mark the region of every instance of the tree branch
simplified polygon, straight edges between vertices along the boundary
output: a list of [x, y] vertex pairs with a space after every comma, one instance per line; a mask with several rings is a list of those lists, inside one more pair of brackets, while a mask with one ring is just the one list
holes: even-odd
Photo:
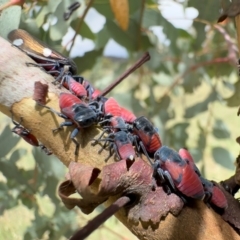
[[[47, 105], [52, 107], [59, 111], [58, 100], [59, 93], [66, 90], [62, 89], [60, 90], [52, 84], [53, 78], [36, 67], [27, 67], [25, 62], [33, 62], [30, 58], [2, 38], [0, 38], [0, 102], [0, 111], [11, 117], [9, 109], [12, 109], [14, 116], [18, 119], [23, 116], [23, 125], [28, 129], [48, 148], [67, 166], [72, 161], [79, 162], [85, 165], [89, 165], [101, 169], [106, 165], [110, 163], [114, 163], [114, 159], [110, 158], [107, 163], [103, 159], [107, 158], [108, 152], [104, 150], [100, 155], [97, 153], [101, 146], [91, 146], [90, 140], [101, 132], [94, 127], [85, 130], [78, 134], [77, 139], [81, 145], [78, 158], [74, 154], [75, 146], [69, 138], [71, 128], [55, 134], [52, 133], [52, 129], [57, 127], [62, 120], [49, 112], [36, 105], [32, 98], [34, 90], [34, 82], [39, 81], [49, 84], [49, 101]], [[128, 214], [130, 210], [139, 207], [136, 205], [127, 208], [123, 208], [114, 215], [140, 239], [157, 240], [178, 239], [211, 240], [215, 239], [220, 240], [230, 239], [234, 240], [240, 238], [233, 228], [211, 209], [207, 208], [204, 203], [195, 201], [192, 206], [185, 206], [177, 218], [170, 213], [157, 224], [142, 221], [140, 218], [138, 222], [132, 222], [128, 220]], [[106, 205], [110, 205], [119, 198], [119, 194], [113, 197], [110, 197]], [[151, 204], [156, 203], [156, 198], [151, 198]], [[101, 173], [98, 178], [102, 178]]]

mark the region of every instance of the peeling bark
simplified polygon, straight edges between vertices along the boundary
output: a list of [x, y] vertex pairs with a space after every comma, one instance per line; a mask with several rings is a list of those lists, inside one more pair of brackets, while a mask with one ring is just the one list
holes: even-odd
[[[58, 101], [58, 96], [60, 92], [68, 92], [64, 89], [60, 90], [52, 84], [53, 78], [38, 68], [34, 67], [27, 67], [25, 62], [33, 62], [30, 58], [0, 37], [0, 56], [0, 111], [11, 117], [10, 110], [11, 108], [17, 120], [23, 116], [23, 126], [31, 130], [31, 132], [67, 166], [73, 161], [92, 167], [97, 168], [102, 171], [104, 166], [115, 162], [114, 158], [110, 158], [107, 163], [103, 160], [108, 156], [108, 151], [103, 151], [100, 155], [97, 153], [101, 146], [91, 146], [90, 140], [100, 133], [100, 130], [95, 127], [83, 130], [77, 137], [81, 145], [78, 158], [74, 154], [75, 146], [72, 142], [69, 137], [72, 128], [68, 128], [53, 134], [52, 129], [57, 127], [62, 120], [45, 109], [39, 107], [33, 99], [34, 87], [35, 82], [39, 82], [49, 85], [48, 101], [47, 105], [59, 110]], [[206, 240], [210, 240], [240, 239], [240, 237], [232, 227], [228, 223], [223, 220], [221, 216], [206, 206], [203, 202], [198, 201], [194, 201], [182, 209], [178, 217], [169, 212], [162, 220], [151, 222], [149, 218], [136, 220], [136, 213], [140, 214], [147, 215], [140, 212], [141, 206], [137, 204], [131, 207], [123, 207], [115, 216], [140, 239], [155, 240], [159, 239], [164, 240], [171, 239]], [[92, 185], [93, 194], [97, 192], [102, 179], [105, 173], [101, 172]], [[153, 196], [151, 204], [155, 204], [157, 212], [166, 202], [161, 199], [154, 199], [154, 192], [150, 192]], [[117, 194], [108, 198], [107, 205], [113, 203], [122, 193], [117, 192]], [[142, 202], [145, 208], [149, 206]], [[146, 190], [142, 188], [142, 193]], [[109, 178], [109, 182], [113, 179]], [[132, 186], [124, 186], [128, 188]]]

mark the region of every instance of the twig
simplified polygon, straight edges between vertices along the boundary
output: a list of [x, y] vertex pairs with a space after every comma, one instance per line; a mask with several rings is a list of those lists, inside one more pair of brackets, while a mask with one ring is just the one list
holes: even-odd
[[117, 200], [110, 206], [106, 209], [100, 214], [90, 221], [89, 222], [89, 223], [77, 232], [69, 239], [71, 240], [80, 240], [84, 239], [88, 236], [95, 230], [104, 222], [118, 211], [124, 206], [130, 202], [130, 198], [126, 196], [123, 196]]
[[99, 97], [104, 96], [107, 94], [117, 85], [128, 76], [138, 68], [142, 66], [146, 61], [150, 60], [150, 56], [148, 52], [146, 52], [137, 62], [124, 73], [110, 85], [106, 88], [105, 87], [105, 91], [104, 89], [99, 96]]
[[240, 188], [240, 186], [236, 183], [235, 179], [235, 175], [234, 175], [228, 179], [225, 180], [220, 182], [220, 183], [224, 188], [227, 191], [232, 195], [233, 195], [234, 197], [235, 193], [237, 193]]
[[69, 51], [70, 53], [72, 49], [76, 38], [78, 33], [79, 33], [80, 30], [83, 23], [84, 19], [88, 12], [94, 1], [95, 0], [90, 0], [82, 16], [79, 20], [77, 27], [76, 26], [74, 37], [64, 46], [64, 50], [71, 41], [71, 45]]

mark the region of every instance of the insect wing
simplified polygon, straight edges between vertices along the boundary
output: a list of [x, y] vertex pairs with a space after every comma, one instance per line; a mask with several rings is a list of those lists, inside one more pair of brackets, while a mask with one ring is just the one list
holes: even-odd
[[182, 180], [182, 173], [183, 171], [182, 166], [180, 166], [174, 162], [169, 160], [167, 160], [162, 166], [163, 170], [167, 170], [176, 184], [179, 184]]
[[31, 56], [31, 53], [33, 53], [39, 56], [39, 55], [46, 58], [50, 58], [56, 60], [68, 60], [66, 57], [56, 51], [51, 49], [44, 43], [39, 40], [36, 39], [27, 32], [23, 30], [19, 29], [18, 29], [11, 31], [8, 35], [9, 40], [16, 46], [20, 48], [25, 51]]
[[[11, 31], [8, 35], [9, 40], [13, 43], [12, 44], [19, 48], [32, 58], [38, 63], [47, 63], [51, 62], [57, 64], [57, 63], [61, 63], [63, 65], [68, 65], [70, 66], [70, 70], [72, 74], [76, 74], [77, 70], [77, 67], [74, 61], [66, 57], [60, 53], [50, 48], [44, 43], [39, 40], [36, 39], [27, 32], [23, 30], [19, 29], [18, 29]], [[46, 70], [51, 70], [46, 67], [45, 66]]]
[[201, 176], [201, 175], [200, 171], [195, 164], [193, 159], [191, 155], [186, 149], [182, 148], [179, 151], [179, 156], [180, 154], [181, 158], [188, 162], [188, 163], [193, 170], [199, 175], [197, 176]]

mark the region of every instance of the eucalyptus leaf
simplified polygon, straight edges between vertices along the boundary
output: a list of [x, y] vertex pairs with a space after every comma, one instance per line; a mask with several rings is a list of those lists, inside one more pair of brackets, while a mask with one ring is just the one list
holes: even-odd
[[216, 119], [213, 127], [213, 135], [217, 138], [223, 139], [230, 138], [230, 134], [229, 130], [224, 122], [220, 119]]
[[230, 107], [235, 107], [240, 105], [240, 78], [234, 85], [235, 90], [234, 94], [230, 97], [224, 100], [228, 101], [227, 102], [227, 105]]
[[208, 106], [209, 103], [214, 102], [217, 98], [217, 92], [213, 91], [212, 91], [207, 98], [203, 101], [193, 105], [193, 106], [190, 107], [186, 109], [184, 117], [187, 118], [191, 118], [197, 115], [198, 114], [203, 112], [207, 110]]
[[[189, 0], [188, 3], [188, 7], [193, 7], [197, 9], [199, 13], [198, 18], [207, 20], [209, 22], [216, 23], [217, 20], [220, 15], [219, 12], [220, 7], [221, 9], [221, 1], [206, 1], [203, 5], [201, 1], [195, 0]], [[202, 48], [202, 45], [206, 37], [206, 25], [200, 22], [194, 20], [193, 25], [195, 27], [197, 35], [195, 40], [193, 43], [193, 48], [196, 50]]]
[[[91, 30], [87, 24], [86, 25], [85, 21], [83, 21], [81, 26], [80, 31], [78, 34], [80, 34], [83, 38], [87, 38], [93, 40], [95, 40], [96, 36], [95, 35]], [[77, 19], [75, 20], [71, 23], [71, 27], [76, 30], [79, 23], [79, 20], [81, 19]]]
[[199, 150], [203, 152], [206, 147], [206, 135], [204, 130], [201, 126], [199, 122], [198, 123], [198, 127], [200, 132], [199, 133], [197, 142], [197, 146]]
[[83, 57], [78, 57], [74, 59], [74, 62], [77, 64], [79, 72], [83, 72], [84, 71], [92, 68], [96, 62], [98, 57], [100, 57], [102, 55], [103, 49], [97, 49], [99, 50], [95, 50], [88, 52], [87, 51]]
[[[111, 35], [114, 40], [124, 47], [131, 51], [135, 51], [136, 50], [137, 36], [137, 29], [132, 26], [133, 22], [131, 21], [130, 20], [128, 31], [123, 31], [115, 22], [111, 20], [107, 20], [106, 22], [106, 26], [108, 31]], [[132, 33], [129, 29], [133, 29]]]
[[108, 19], [114, 19], [114, 15], [111, 9], [111, 7], [109, 1], [110, 0], [95, 0], [92, 5], [99, 13], [103, 15]]
[[186, 141], [188, 137], [187, 131], [186, 133], [189, 123], [187, 122], [181, 122], [183, 123], [178, 123], [174, 125], [167, 129], [166, 134], [165, 132], [165, 136], [167, 143], [167, 145], [171, 146], [175, 149], [179, 149], [186, 145]]
[[215, 161], [215, 162], [219, 164], [225, 168], [230, 169], [228, 170], [233, 170], [235, 169], [234, 164], [234, 159], [230, 152], [226, 149], [221, 147], [214, 147], [212, 150], [212, 154]]
[[108, 31], [106, 27], [104, 26], [102, 30], [101, 30], [96, 34], [96, 38], [95, 42], [96, 46], [96, 49], [99, 49], [104, 48], [111, 36]]
[[[6, 39], [8, 39], [7, 37], [9, 32], [13, 30], [18, 28], [20, 22], [21, 14], [21, 7], [19, 6], [12, 6], [8, 8], [3, 10], [4, 11], [0, 12], [0, 36]], [[0, 6], [7, 2], [9, 2], [9, 0], [0, 0]]]
[[0, 158], [6, 156], [16, 145], [19, 141], [20, 141], [21, 137], [15, 134], [14, 135], [16, 136], [13, 136], [13, 133], [12, 133], [10, 128], [8, 124], [3, 131], [0, 136]]

